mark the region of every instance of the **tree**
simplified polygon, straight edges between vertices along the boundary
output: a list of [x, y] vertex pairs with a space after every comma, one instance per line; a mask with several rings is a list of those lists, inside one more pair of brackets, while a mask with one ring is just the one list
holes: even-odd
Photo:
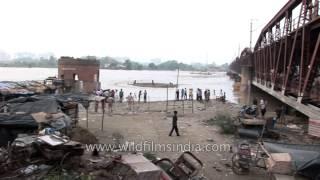
[[156, 67], [155, 63], [150, 63], [148, 66], [149, 69], [153, 70], [157, 69], [157, 65]]
[[125, 66], [127, 70], [132, 70], [132, 62], [128, 59], [124, 62], [124, 66]]

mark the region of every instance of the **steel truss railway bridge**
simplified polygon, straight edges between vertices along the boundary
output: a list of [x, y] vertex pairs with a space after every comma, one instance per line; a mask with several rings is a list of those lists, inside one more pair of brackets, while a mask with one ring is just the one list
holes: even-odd
[[253, 49], [247, 48], [242, 51], [241, 56], [231, 63], [230, 68], [233, 72], [238, 72], [241, 76], [241, 82], [243, 86], [248, 85], [252, 85], [257, 87], [304, 114], [309, 117], [309, 132], [313, 133], [316, 131], [320, 132], [320, 38], [320, 23], [319, 0], [290, 0], [284, 6], [265, 26], [262, 30]]

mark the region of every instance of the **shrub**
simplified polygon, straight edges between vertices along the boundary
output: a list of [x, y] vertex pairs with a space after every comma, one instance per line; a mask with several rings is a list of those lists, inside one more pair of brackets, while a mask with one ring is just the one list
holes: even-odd
[[235, 131], [234, 121], [230, 114], [225, 112], [218, 112], [216, 116], [215, 117], [208, 120], [205, 122], [209, 125], [216, 125], [220, 127], [223, 134], [233, 134]]

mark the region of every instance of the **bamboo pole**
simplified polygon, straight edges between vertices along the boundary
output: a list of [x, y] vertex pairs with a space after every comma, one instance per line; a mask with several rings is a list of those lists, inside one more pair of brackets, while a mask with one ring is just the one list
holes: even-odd
[[169, 86], [167, 86], [167, 93], [166, 106], [166, 112], [168, 112], [168, 90]]

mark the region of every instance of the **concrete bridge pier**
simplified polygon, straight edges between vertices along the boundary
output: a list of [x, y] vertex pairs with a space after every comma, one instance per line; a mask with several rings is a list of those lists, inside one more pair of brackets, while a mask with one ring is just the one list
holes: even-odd
[[248, 97], [245, 99], [245, 103], [248, 104], [250, 103], [251, 88], [252, 80], [252, 68], [249, 66], [241, 66], [241, 84], [240, 89], [241, 93], [245, 95], [245, 96], [242, 97]]

